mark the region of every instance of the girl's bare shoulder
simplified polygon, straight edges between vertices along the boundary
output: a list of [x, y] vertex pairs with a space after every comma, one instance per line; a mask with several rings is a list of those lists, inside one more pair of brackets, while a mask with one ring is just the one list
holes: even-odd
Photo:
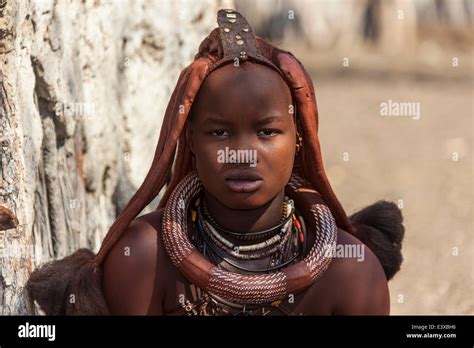
[[102, 266], [102, 286], [109, 310], [113, 314], [133, 315], [148, 314], [158, 314], [161, 310], [159, 306], [161, 301], [155, 299], [161, 295], [162, 289], [155, 286], [156, 278], [160, 276], [165, 260], [164, 250], [161, 246], [160, 230], [163, 210], [161, 209], [142, 216], [134, 220], [127, 228], [121, 237], [108, 253]]
[[379, 261], [373, 252], [364, 244], [358, 239], [344, 230], [338, 229], [337, 244], [331, 249], [333, 259], [323, 279], [331, 290], [333, 299], [333, 314], [358, 314], [389, 315], [389, 295], [387, 281], [384, 271]]

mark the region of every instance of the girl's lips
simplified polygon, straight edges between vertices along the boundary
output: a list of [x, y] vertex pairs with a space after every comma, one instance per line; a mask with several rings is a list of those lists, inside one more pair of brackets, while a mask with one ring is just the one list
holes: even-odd
[[229, 189], [235, 192], [243, 193], [252, 192], [258, 190], [262, 185], [263, 184], [263, 180], [232, 180], [230, 179], [225, 181], [225, 182]]

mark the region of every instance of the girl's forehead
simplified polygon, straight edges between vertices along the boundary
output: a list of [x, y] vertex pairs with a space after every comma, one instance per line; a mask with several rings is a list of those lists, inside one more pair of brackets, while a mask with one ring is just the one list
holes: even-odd
[[230, 64], [217, 69], [210, 74], [203, 83], [194, 101], [190, 117], [190, 121], [204, 122], [213, 115], [237, 122], [241, 120], [253, 120], [272, 115], [280, 115], [285, 116], [292, 101], [290, 89], [279, 73], [263, 65], [246, 62], [238, 67]]
[[234, 94], [244, 94], [250, 97], [256, 97], [264, 95], [271, 96], [291, 100], [291, 93], [288, 86], [279, 73], [272, 69], [263, 65], [247, 62], [238, 66], [234, 66], [234, 64], [228, 64], [212, 72], [205, 80], [202, 85], [198, 95], [206, 95], [215, 98], [229, 98]]
[[281, 80], [281, 82], [286, 84], [283, 79], [278, 72], [269, 67], [264, 65], [251, 62], [245, 62], [238, 65], [235, 65], [231, 63], [225, 65], [213, 71], [206, 79], [203, 83], [208, 83], [216, 81], [223, 82], [228, 82], [232, 83], [232, 80], [241, 79], [255, 79], [256, 76], [264, 80], [274, 81], [277, 80]]

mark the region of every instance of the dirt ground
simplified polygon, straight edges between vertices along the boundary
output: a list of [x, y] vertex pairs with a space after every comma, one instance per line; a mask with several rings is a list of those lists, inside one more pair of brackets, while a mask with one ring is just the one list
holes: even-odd
[[[473, 247], [473, 168], [472, 153], [473, 131], [473, 92], [472, 65], [455, 70], [447, 60], [445, 71], [434, 68], [425, 70], [421, 67], [402, 68], [367, 64], [360, 63], [356, 68], [346, 69], [319, 61], [311, 55], [303, 55], [302, 61], [310, 71], [315, 83], [320, 119], [320, 137], [327, 173], [335, 191], [348, 214], [380, 199], [390, 200], [403, 205], [406, 232], [403, 248], [404, 261], [401, 270], [389, 284], [392, 314], [474, 314]], [[389, 101], [420, 102], [420, 118], [381, 116], [380, 103]]]

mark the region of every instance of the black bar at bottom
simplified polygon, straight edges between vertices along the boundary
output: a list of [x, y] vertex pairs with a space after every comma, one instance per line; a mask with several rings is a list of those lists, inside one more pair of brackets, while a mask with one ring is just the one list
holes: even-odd
[[308, 316], [292, 317], [169, 317], [163, 316], [135, 317], [113, 316], [108, 317], [88, 316], [60, 317], [42, 316], [1, 316], [0, 321], [0, 346], [3, 348], [15, 345], [31, 345], [40, 346], [60, 344], [129, 344], [134, 346], [142, 344], [223, 344], [227, 343], [242, 344], [281, 344], [293, 346], [300, 344], [398, 344], [402, 343], [418, 345], [464, 345], [472, 347], [474, 340], [472, 332], [474, 327], [472, 316], [400, 316], [378, 317], [359, 316], [341, 317], [312, 317]]

